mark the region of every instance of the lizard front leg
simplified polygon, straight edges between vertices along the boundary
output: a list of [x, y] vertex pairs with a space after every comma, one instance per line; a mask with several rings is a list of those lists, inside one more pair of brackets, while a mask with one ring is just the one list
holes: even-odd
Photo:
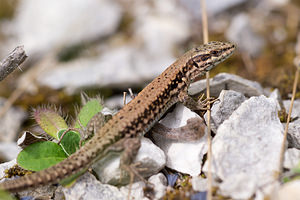
[[215, 99], [215, 100], [211, 98], [203, 100], [203, 95], [200, 97], [198, 101], [195, 101], [192, 97], [188, 95], [187, 90], [184, 90], [180, 92], [178, 96], [179, 102], [183, 103], [186, 107], [193, 111], [206, 111], [208, 109], [208, 105], [213, 103], [219, 99]]

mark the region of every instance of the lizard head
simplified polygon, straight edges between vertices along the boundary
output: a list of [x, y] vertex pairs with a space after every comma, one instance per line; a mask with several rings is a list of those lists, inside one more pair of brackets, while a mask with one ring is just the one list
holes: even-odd
[[223, 42], [213, 41], [195, 48], [191, 50], [191, 56], [188, 62], [190, 66], [190, 72], [189, 77], [192, 82], [195, 78], [196, 78], [202, 75], [206, 72], [210, 70], [219, 63], [226, 59], [227, 58], [233, 53], [235, 49], [235, 45], [228, 42]]

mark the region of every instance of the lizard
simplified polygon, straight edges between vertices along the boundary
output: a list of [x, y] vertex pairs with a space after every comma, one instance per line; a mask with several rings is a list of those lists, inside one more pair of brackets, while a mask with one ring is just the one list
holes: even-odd
[[215, 66], [230, 56], [235, 51], [235, 45], [228, 42], [221, 42], [213, 41], [192, 49], [184, 54], [172, 64], [149, 84], [133, 99], [99, 129], [95, 133], [93, 137], [83, 146], [77, 151], [64, 160], [57, 164], [44, 170], [12, 180], [5, 181], [0, 184], [0, 188], [7, 191], [14, 192], [45, 185], [58, 183], [69, 177], [80, 175], [84, 172], [94, 163], [102, 158], [111, 151], [122, 151], [120, 166], [128, 166], [131, 157], [128, 153], [135, 156], [140, 144], [139, 138], [145, 134], [162, 116], [175, 103], [180, 102], [190, 108], [203, 109], [203, 106], [188, 95], [188, 87], [195, 79], [209, 71]]

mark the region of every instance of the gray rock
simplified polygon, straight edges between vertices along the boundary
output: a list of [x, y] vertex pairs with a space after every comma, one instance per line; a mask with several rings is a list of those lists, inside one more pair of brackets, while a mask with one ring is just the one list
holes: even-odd
[[[156, 133], [152, 133], [156, 145], [158, 145], [165, 153], [167, 157], [167, 161], [166, 166], [173, 169], [183, 173], [189, 174], [195, 176], [200, 173], [203, 155], [207, 152], [207, 143], [206, 145], [207, 138], [207, 134], [200, 138], [194, 141], [178, 141], [170, 139]], [[176, 128], [184, 126], [187, 124], [187, 120], [193, 118], [197, 118], [201, 119], [198, 115], [182, 105], [183, 104], [177, 104], [176, 108], [171, 112], [166, 115], [166, 117], [161, 120], [160, 123], [169, 128]], [[203, 126], [200, 123], [199, 126]]]
[[[11, 107], [1, 119], [0, 122], [0, 141], [7, 142], [13, 142], [16, 138], [19, 130], [22, 123], [25, 119], [26, 118], [26, 114], [22, 109], [15, 107]], [[5, 101], [3, 98], [0, 98], [0, 108], [4, 105]]]
[[207, 191], [207, 187], [208, 183], [207, 179], [202, 178], [204, 177], [198, 176], [193, 176], [191, 180], [192, 187], [194, 191], [204, 192]]
[[[300, 100], [298, 99], [294, 101], [293, 106], [291, 117], [294, 118], [298, 118], [296, 117], [300, 118]], [[283, 103], [285, 108], [287, 112], [289, 111], [290, 103], [292, 101], [288, 100], [284, 100]]]
[[128, 197], [128, 196], [130, 190], [130, 198], [131, 199], [136, 199], [145, 200], [149, 200], [149, 199], [145, 197], [143, 189], [145, 187], [145, 183], [141, 181], [137, 182], [136, 182], [131, 185], [131, 190], [131, 192], [130, 189], [129, 190], [130, 185], [124, 186], [120, 188], [120, 192], [122, 193], [124, 197]]
[[251, 25], [250, 18], [247, 14], [241, 13], [243, 14], [239, 14], [233, 18], [230, 25], [225, 34], [227, 39], [237, 44], [237, 45], [241, 51], [246, 52], [252, 56], [258, 56], [262, 50], [263, 47], [265, 42], [262, 36], [258, 35], [255, 31]]
[[[206, 2], [207, 12], [210, 15], [215, 15], [220, 13], [234, 6], [236, 6], [244, 2], [246, 2], [246, 0], [224, 0], [220, 1], [208, 1]], [[194, 0], [180, 0], [180, 2], [192, 12], [195, 16], [196, 17], [201, 17], [200, 10], [201, 6], [200, 1]]]
[[[133, 163], [142, 163], [138, 167], [147, 169], [142, 171], [141, 170], [140, 175], [144, 177], [148, 177], [160, 171], [164, 167], [166, 162], [166, 158], [162, 150], [161, 150], [156, 146], [147, 138], [141, 138], [141, 146], [137, 155]], [[129, 183], [129, 179], [128, 175], [123, 177], [120, 181], [121, 174], [121, 170], [119, 169], [120, 161], [120, 154], [114, 153], [110, 153], [108, 156], [95, 163], [92, 167], [98, 176], [101, 182], [116, 185], [123, 185]]]
[[101, 184], [94, 176], [89, 173], [86, 173], [77, 179], [75, 184], [74, 184], [69, 188], [64, 188], [62, 189], [66, 200], [83, 199], [89, 199], [108, 200], [106, 199], [115, 200], [122, 200], [126, 198], [119, 190], [119, 189], [113, 186], [105, 184]]
[[[53, 195], [57, 187], [52, 185], [48, 185], [46, 186], [40, 187], [33, 189], [28, 189], [17, 193], [19, 198], [21, 198], [29, 196], [34, 197], [34, 199], [50, 199]], [[5, 174], [4, 172], [5, 170], [10, 168], [17, 164], [16, 159], [14, 159], [10, 161], [5, 163], [0, 164], [0, 177], [2, 178]], [[1, 179], [0, 182], [6, 181], [7, 180], [17, 178], [15, 177], [7, 179], [9, 178], [7, 178]]]
[[[240, 105], [240, 104], [246, 100], [245, 96], [241, 93], [230, 90], [222, 90], [218, 98], [219, 100], [214, 103], [211, 109], [211, 130], [216, 133], [217, 128], [223, 123], [223, 121], [229, 118], [233, 111], [237, 109]], [[207, 112], [204, 116], [206, 121], [207, 121]]]
[[223, 181], [220, 185], [219, 190], [220, 188], [220, 194], [224, 196], [229, 196], [233, 198], [234, 199], [248, 199], [255, 193], [256, 187], [256, 180], [251, 177], [245, 173], [241, 172], [230, 176]]
[[[288, 146], [294, 148], [300, 149], [300, 119], [297, 120], [290, 123], [289, 124], [287, 138], [288, 142]], [[286, 124], [286, 123], [284, 123], [283, 125], [285, 128]]]
[[78, 0], [74, 1], [70, 0], [64, 1], [56, 0], [50, 1], [43, 0], [36, 2], [33, 0], [25, 0], [18, 4], [16, 15], [11, 25], [14, 29], [7, 27], [16, 38], [16, 42], [21, 43], [26, 47], [26, 51], [29, 57], [40, 55], [41, 52], [45, 52], [64, 46], [68, 46], [97, 39], [109, 35], [116, 31], [120, 22], [122, 15], [122, 11], [120, 5], [114, 1], [106, 0], [92, 0], [82, 1]]
[[[236, 75], [234, 75], [226, 73], [221, 73], [210, 79], [210, 91], [212, 96], [219, 96], [220, 92], [223, 90], [233, 90], [241, 93], [247, 97], [256, 96], [262, 95], [264, 91], [260, 84], [254, 81], [247, 80]], [[189, 95], [193, 95], [201, 93], [206, 92], [206, 80], [201, 80], [194, 83], [192, 83], [189, 89]]]
[[290, 148], [286, 150], [285, 153], [283, 167], [289, 169], [291, 169], [297, 166], [300, 162], [300, 150], [295, 148]]
[[[220, 125], [217, 131], [217, 135], [214, 137], [212, 145], [212, 157], [214, 158], [212, 164], [212, 172], [223, 181], [232, 180], [232, 176], [236, 176], [236, 174], [244, 174], [252, 181], [255, 186], [253, 191], [267, 183], [274, 181], [274, 171], [278, 171], [280, 150], [283, 138], [283, 128], [278, 118], [276, 102], [274, 99], [267, 98], [263, 96], [252, 97], [242, 103], [238, 109], [233, 112], [231, 116]], [[243, 194], [248, 191], [249, 187], [242, 183], [241, 182], [239, 187], [234, 187]], [[232, 191], [228, 196], [235, 195], [235, 191], [230, 188], [226, 189], [223, 185], [223, 191]], [[253, 194], [247, 193], [242, 197], [245, 198], [248, 194], [248, 199]], [[206, 162], [203, 170], [207, 173], [207, 162]], [[230, 184], [227, 185], [231, 188]], [[244, 178], [240, 180], [245, 180]]]
[[299, 199], [300, 195], [300, 189], [299, 191], [300, 185], [300, 180], [296, 180], [286, 183], [278, 189], [274, 190], [273, 194], [271, 198], [271, 200], [295, 200]]
[[22, 149], [20, 147], [19, 148], [15, 142], [8, 142], [4, 143], [0, 142], [0, 153], [1, 157], [2, 157], [7, 160], [12, 160], [16, 158], [19, 153]]
[[72, 93], [82, 88], [93, 87], [103, 87], [112, 86], [125, 89], [133, 85], [143, 84], [147, 81], [152, 79], [163, 71], [168, 66], [175, 61], [174, 49], [177, 49], [177, 45], [185, 41], [190, 35], [190, 30], [186, 11], [181, 8], [177, 9], [178, 5], [173, 1], [154, 1], [152, 6], [145, 1], [133, 1], [130, 7], [130, 12], [133, 16], [132, 29], [134, 38], [138, 38], [138, 41], [122, 41], [122, 45], [117, 46], [107, 45], [99, 48], [98, 56], [90, 57], [86, 57], [67, 63], [61, 64], [54, 69], [49, 70], [39, 76], [38, 82], [55, 89], [62, 88], [66, 88], [67, 92]]
[[154, 199], [163, 199], [163, 198], [166, 193], [167, 184], [167, 180], [165, 176], [161, 173], [158, 173], [158, 174], [151, 176], [148, 180], [149, 182], [153, 184], [154, 187], [155, 197]]
[[[4, 170], [5, 172], [5, 170], [10, 168], [16, 164], [17, 164], [16, 159], [14, 159], [8, 162], [2, 163], [0, 165], [0, 177], [3, 178], [1, 177], [5, 176]], [[6, 179], [0, 179], [0, 182], [4, 181]]]
[[281, 95], [278, 89], [277, 88], [275, 89], [270, 93], [269, 98], [272, 98], [277, 101], [277, 109], [280, 110], [282, 109], [283, 102], [281, 96]]

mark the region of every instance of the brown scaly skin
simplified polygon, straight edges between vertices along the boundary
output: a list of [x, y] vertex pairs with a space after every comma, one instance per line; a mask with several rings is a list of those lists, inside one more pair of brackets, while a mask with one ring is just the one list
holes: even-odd
[[202, 75], [224, 60], [232, 54], [235, 48], [233, 44], [226, 42], [211, 42], [192, 49], [186, 53], [164, 71], [161, 75], [156, 78], [134, 98], [131, 102], [126, 105], [99, 130], [95, 133], [94, 137], [75, 153], [63, 161], [49, 168], [39, 172], [13, 180], [11, 180], [0, 183], [0, 189], [2, 189], [13, 192], [53, 183], [57, 183], [65, 178], [78, 173], [83, 172], [92, 164], [106, 154], [106, 149], [124, 138], [132, 138], [139, 137], [149, 130], [160, 117], [174, 104], [178, 102], [185, 102], [188, 98], [187, 93], [187, 89], [190, 83], [197, 77]]

